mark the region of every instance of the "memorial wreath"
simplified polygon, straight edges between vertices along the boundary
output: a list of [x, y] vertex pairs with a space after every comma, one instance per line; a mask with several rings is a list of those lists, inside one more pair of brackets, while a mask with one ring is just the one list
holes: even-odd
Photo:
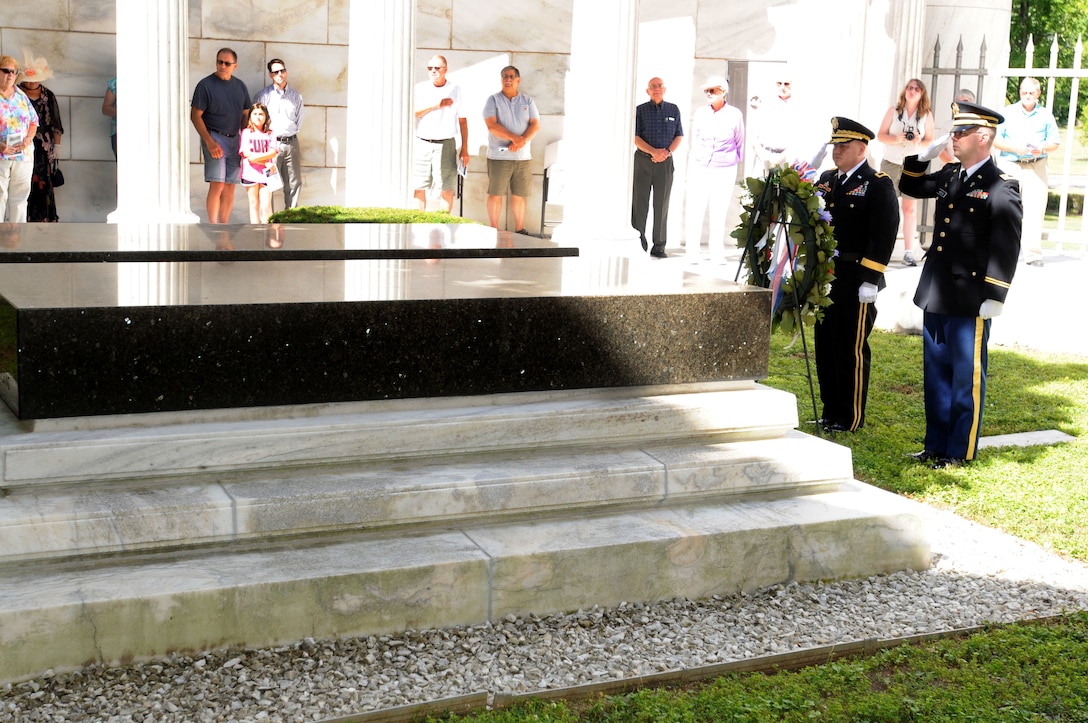
[[823, 190], [812, 183], [816, 172], [805, 164], [798, 168], [784, 164], [771, 169], [764, 178], [750, 177], [742, 183], [746, 191], [740, 223], [731, 235], [743, 250], [742, 268], [747, 274], [748, 284], [771, 289], [773, 293], [772, 321], [775, 326], [786, 332], [798, 331], [800, 323], [811, 326], [822, 318], [824, 308], [830, 305], [830, 284], [834, 277], [835, 240], [829, 212], [825, 208]]

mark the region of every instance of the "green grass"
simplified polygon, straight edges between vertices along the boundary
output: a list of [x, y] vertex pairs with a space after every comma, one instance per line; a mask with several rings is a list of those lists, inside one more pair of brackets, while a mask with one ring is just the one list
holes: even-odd
[[[996, 627], [967, 637], [887, 650], [868, 658], [847, 660], [775, 675], [737, 674], [677, 689], [650, 689], [588, 701], [532, 702], [509, 709], [429, 720], [504, 723], [539, 721], [562, 723], [660, 722], [897, 721], [1088, 721], [1088, 613], [1079, 612], [1057, 622]], [[933, 470], [913, 462], [906, 455], [921, 448], [924, 431], [921, 338], [877, 332], [871, 338], [874, 363], [864, 429], [854, 434], [837, 435], [835, 441], [852, 449], [856, 477], [877, 486], [940, 507], [1088, 563], [1088, 361], [1084, 358], [991, 348], [983, 435], [1058, 429], [1078, 439], [1052, 447], [984, 449], [974, 463], [958, 469]], [[796, 394], [800, 420], [814, 418], [801, 346], [776, 333], [772, 338], [769, 385]], [[812, 432], [815, 425], [802, 424], [802, 430]]]
[[[906, 456], [921, 449], [924, 433], [921, 337], [876, 332], [872, 335], [873, 365], [865, 427], [852, 435], [837, 435], [835, 441], [852, 449], [856, 476], [863, 481], [946, 509], [1088, 563], [1088, 372], [1088, 358], [1042, 354], [991, 347], [987, 394], [982, 433], [986, 436], [1052, 429], [1077, 437], [1075, 442], [1049, 447], [983, 449], [974, 463], [962, 468], [934, 471], [915, 463]], [[787, 339], [778, 334], [772, 339], [770, 376], [765, 383], [797, 395], [800, 420], [811, 420], [813, 415], [800, 342], [786, 350]], [[812, 432], [815, 426], [802, 424], [802, 430]]]
[[327, 224], [372, 223], [405, 224], [416, 223], [475, 224], [479, 223], [466, 218], [451, 215], [447, 212], [430, 212], [410, 209], [372, 207], [309, 206], [281, 210], [270, 217], [270, 223], [315, 223]]
[[709, 683], [677, 689], [645, 689], [627, 695], [603, 697], [592, 701], [531, 702], [508, 709], [466, 716], [433, 717], [426, 720], [502, 723], [538, 721], [556, 723], [709, 722], [786, 723], [818, 720], [832, 722], [881, 721], [1088, 721], [1088, 677], [1084, 673], [1088, 652], [1088, 615], [1081, 613], [1047, 624], [1020, 624], [996, 628], [962, 639], [947, 639], [923, 645], [892, 648], [867, 658], [843, 660], [793, 672], [727, 675]]

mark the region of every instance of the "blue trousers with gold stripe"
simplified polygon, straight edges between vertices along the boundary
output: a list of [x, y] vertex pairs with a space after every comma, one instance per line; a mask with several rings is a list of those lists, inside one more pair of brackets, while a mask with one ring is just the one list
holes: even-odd
[[985, 399], [990, 321], [975, 317], [948, 316], [925, 311], [923, 322], [924, 352], [924, 388], [926, 419], [925, 449], [933, 453], [954, 458], [970, 460], [976, 457]]
[[875, 323], [877, 312], [875, 304], [860, 304], [857, 298], [857, 284], [836, 282], [832, 287], [833, 304], [825, 309], [824, 318], [816, 326], [815, 333], [817, 374], [823, 408], [822, 418], [832, 423], [837, 423], [852, 432], [863, 426], [864, 422], [872, 354], [867, 341]]

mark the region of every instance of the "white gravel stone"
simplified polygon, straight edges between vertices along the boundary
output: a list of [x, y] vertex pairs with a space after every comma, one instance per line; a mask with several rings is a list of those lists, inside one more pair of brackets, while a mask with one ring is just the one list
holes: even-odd
[[15, 723], [64, 720], [133, 721], [284, 721], [317, 720], [478, 692], [521, 693], [625, 678], [869, 638], [895, 638], [1088, 609], [1088, 566], [1060, 558], [1044, 549], [941, 511], [932, 511], [933, 566], [925, 572], [902, 572], [856, 581], [792, 584], [753, 594], [694, 601], [676, 600], [658, 604], [624, 603], [614, 609], [591, 609], [564, 615], [507, 617], [493, 624], [331, 641], [308, 640], [264, 650], [229, 650], [114, 668], [93, 665], [70, 675], [47, 672], [35, 680], [0, 687], [0, 716]]

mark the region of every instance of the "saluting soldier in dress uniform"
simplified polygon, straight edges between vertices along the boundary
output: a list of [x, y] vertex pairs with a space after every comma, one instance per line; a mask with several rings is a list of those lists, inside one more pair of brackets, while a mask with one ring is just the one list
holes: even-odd
[[913, 457], [935, 468], [953, 467], [976, 457], [985, 400], [988, 340], [992, 317], [1000, 314], [1016, 268], [1021, 238], [1022, 206], [1018, 181], [999, 170], [990, 156], [997, 128], [1004, 120], [999, 113], [974, 103], [953, 102], [953, 152], [959, 162], [948, 164], [934, 174], [926, 173], [929, 161], [938, 154], [947, 138], [938, 139], [922, 154], [905, 158], [900, 191], [916, 198], [937, 198], [933, 241], [927, 255], [913, 303], [924, 310], [924, 378], [926, 425], [924, 449]]
[[867, 342], [877, 315], [875, 303], [879, 289], [885, 286], [884, 273], [894, 247], [899, 223], [899, 208], [893, 183], [886, 174], [875, 171], [866, 160], [867, 145], [876, 135], [863, 125], [842, 116], [832, 119], [832, 157], [837, 169], [826, 171], [817, 183], [823, 191], [837, 242], [837, 253], [830, 297], [833, 303], [825, 309], [824, 318], [815, 328], [816, 362], [823, 412], [819, 423], [829, 432], [855, 431], [863, 426], [872, 353]]

